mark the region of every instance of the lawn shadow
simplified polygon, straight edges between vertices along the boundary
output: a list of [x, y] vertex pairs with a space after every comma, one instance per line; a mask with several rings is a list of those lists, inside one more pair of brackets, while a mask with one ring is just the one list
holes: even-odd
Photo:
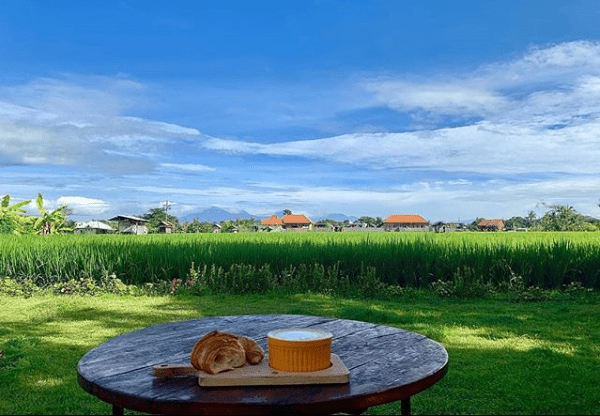
[[[413, 412], [428, 414], [600, 414], [600, 403], [598, 399], [600, 366], [599, 342], [600, 324], [589, 317], [599, 316], [598, 305], [581, 305], [577, 303], [514, 304], [485, 301], [421, 301], [412, 299], [410, 303], [345, 299], [315, 294], [302, 294], [286, 296], [233, 296], [169, 297], [141, 308], [133, 300], [131, 310], [108, 310], [84, 304], [71, 306], [27, 321], [3, 321], [0, 330], [0, 349], [4, 350], [1, 363], [11, 363], [3, 368], [0, 364], [0, 391], [12, 400], [0, 401], [0, 414], [102, 414], [110, 411], [110, 407], [82, 390], [77, 384], [76, 371], [78, 361], [90, 349], [118, 334], [175, 320], [221, 315], [268, 314], [272, 313], [313, 315], [357, 320], [396, 327], [423, 334], [445, 346], [450, 357], [448, 374], [437, 384], [413, 398]], [[398, 412], [397, 403], [370, 409], [370, 414]], [[456, 331], [468, 331], [475, 341], [471, 344], [463, 342], [465, 338]], [[529, 336], [532, 343], [522, 343], [518, 341]], [[12, 347], [7, 348], [7, 342], [19, 338]], [[89, 332], [88, 337], [82, 341], [83, 332]]]

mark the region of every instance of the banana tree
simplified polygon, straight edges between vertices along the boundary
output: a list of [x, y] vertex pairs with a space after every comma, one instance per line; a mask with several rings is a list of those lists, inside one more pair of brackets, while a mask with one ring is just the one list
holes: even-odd
[[67, 206], [62, 206], [51, 212], [46, 211], [43, 205], [43, 196], [39, 193], [36, 202], [37, 208], [41, 215], [42, 216], [36, 219], [33, 226], [37, 233], [44, 235], [59, 234], [73, 230], [67, 226], [67, 220], [65, 212]]
[[29, 217], [21, 215], [26, 212], [22, 207], [30, 203], [32, 200], [25, 200], [10, 206], [10, 197], [7, 193], [2, 199], [0, 206], [0, 228], [4, 228], [11, 231], [15, 234], [19, 234], [23, 232], [24, 228], [29, 222]]

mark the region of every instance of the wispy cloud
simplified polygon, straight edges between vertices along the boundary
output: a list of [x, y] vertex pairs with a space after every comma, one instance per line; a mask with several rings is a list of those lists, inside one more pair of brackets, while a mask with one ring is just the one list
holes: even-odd
[[527, 126], [482, 122], [469, 126], [406, 133], [350, 134], [330, 138], [272, 144], [251, 143], [219, 139], [208, 139], [203, 145], [213, 150], [232, 152], [328, 159], [342, 163], [356, 164], [376, 170], [385, 168], [400, 169], [404, 168], [490, 174], [532, 173], [549, 172], [594, 173], [600, 169], [595, 161], [600, 160], [600, 123], [594, 121], [579, 126], [565, 127], [558, 130], [547, 129], [540, 131]]
[[223, 152], [316, 158], [374, 168], [403, 168], [437, 170], [452, 172], [462, 171], [490, 175], [500, 174], [558, 172], [577, 174], [598, 173], [600, 168], [596, 161], [600, 159], [600, 64], [600, 44], [591, 42], [575, 42], [534, 49], [514, 60], [485, 66], [471, 73], [432, 80], [410, 81], [400, 78], [365, 83], [383, 104], [402, 112], [425, 111], [434, 116], [447, 114], [458, 115], [467, 120], [476, 115], [476, 120], [466, 121], [457, 127], [442, 127], [395, 133], [353, 133], [319, 139], [267, 144], [212, 138], [203, 143], [207, 148]]
[[80, 196], [64, 196], [59, 198], [54, 202], [50, 201], [53, 206], [57, 207], [62, 206], [66, 206], [71, 209], [75, 215], [83, 215], [87, 216], [98, 215], [108, 212], [113, 208], [109, 202], [97, 199]]
[[400, 111], [422, 110], [435, 114], [453, 114], [476, 115], [489, 121], [510, 119], [522, 123], [529, 121], [540, 123], [547, 118], [559, 115], [564, 118], [584, 113], [592, 107], [597, 111], [600, 96], [597, 86], [600, 75], [600, 42], [579, 41], [542, 47], [533, 47], [523, 55], [508, 61], [485, 65], [470, 73], [446, 75], [441, 74], [424, 80], [409, 80], [399, 77], [382, 80], [365, 81], [365, 88], [373, 92], [383, 104]]
[[169, 169], [191, 172], [206, 172], [215, 171], [216, 168], [204, 165], [199, 164], [195, 164], [187, 163], [189, 164], [173, 163], [161, 163], [160, 166]]
[[[54, 199], [44, 198], [43, 203], [44, 209], [51, 211], [64, 206], [68, 207], [72, 211], [72, 215], [82, 217], [99, 216], [111, 210], [113, 207], [111, 203], [98, 199], [81, 196], [64, 196]], [[34, 195], [34, 198], [28, 199], [32, 202], [25, 206], [25, 209], [29, 215], [39, 216], [39, 212], [37, 206]]]
[[116, 78], [95, 77], [85, 80], [71, 80], [41, 79], [25, 85], [0, 88], [0, 162], [4, 165], [56, 165], [85, 167], [115, 173], [139, 173], [151, 171], [156, 165], [157, 156], [163, 152], [166, 145], [183, 137], [198, 137], [201, 133], [195, 129], [163, 122], [128, 116], [127, 112], [131, 107], [143, 105], [145, 99], [140, 95], [145, 87], [137, 82]]
[[493, 91], [486, 85], [476, 80], [451, 80], [447, 82], [412, 83], [403, 81], [388, 81], [372, 82], [367, 84], [367, 89], [373, 92], [380, 102], [396, 110], [405, 111], [417, 109], [446, 114], [459, 114], [467, 116], [476, 115], [485, 115], [507, 107], [510, 101], [497, 92]]

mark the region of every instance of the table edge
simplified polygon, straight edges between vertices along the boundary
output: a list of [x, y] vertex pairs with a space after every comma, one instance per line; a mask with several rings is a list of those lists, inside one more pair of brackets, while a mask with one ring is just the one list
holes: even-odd
[[[237, 409], [241, 413], [276, 413], [290, 409], [302, 413], [320, 413], [324, 411], [343, 412], [367, 408], [395, 401], [407, 399], [427, 389], [439, 381], [447, 374], [449, 362], [449, 354], [442, 344], [423, 335], [428, 340], [440, 346], [445, 353], [445, 362], [438, 370], [424, 378], [399, 387], [393, 387], [375, 392], [356, 395], [327, 401], [285, 405], [276, 405], [253, 403], [236, 404], [202, 403], [187, 401], [173, 401], [145, 398], [99, 386], [94, 382], [85, 378], [80, 372], [79, 363], [77, 367], [77, 377], [78, 383], [83, 390], [105, 402], [116, 406], [149, 413], [182, 414], [222, 412], [226, 409], [230, 411]], [[293, 314], [266, 314], [264, 315], [236, 315], [195, 318], [187, 321], [200, 320], [206, 318], [231, 318], [241, 316], [273, 316], [282, 315], [320, 318], [324, 320], [344, 320], [379, 325], [368, 322], [349, 319]], [[166, 325], [180, 321], [174, 321], [154, 325], [118, 335], [109, 339], [113, 339], [117, 337], [157, 326]], [[104, 344], [102, 343], [86, 352], [80, 361], [90, 352]], [[418, 333], [397, 328], [404, 331], [422, 335]]]

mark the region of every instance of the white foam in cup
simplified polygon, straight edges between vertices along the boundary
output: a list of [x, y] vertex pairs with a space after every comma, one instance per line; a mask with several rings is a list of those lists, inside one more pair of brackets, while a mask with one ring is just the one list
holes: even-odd
[[332, 334], [327, 331], [298, 328], [289, 328], [291, 329], [286, 329], [271, 331], [268, 333], [268, 337], [274, 338], [286, 341], [310, 341], [324, 339], [328, 338], [332, 338]]

